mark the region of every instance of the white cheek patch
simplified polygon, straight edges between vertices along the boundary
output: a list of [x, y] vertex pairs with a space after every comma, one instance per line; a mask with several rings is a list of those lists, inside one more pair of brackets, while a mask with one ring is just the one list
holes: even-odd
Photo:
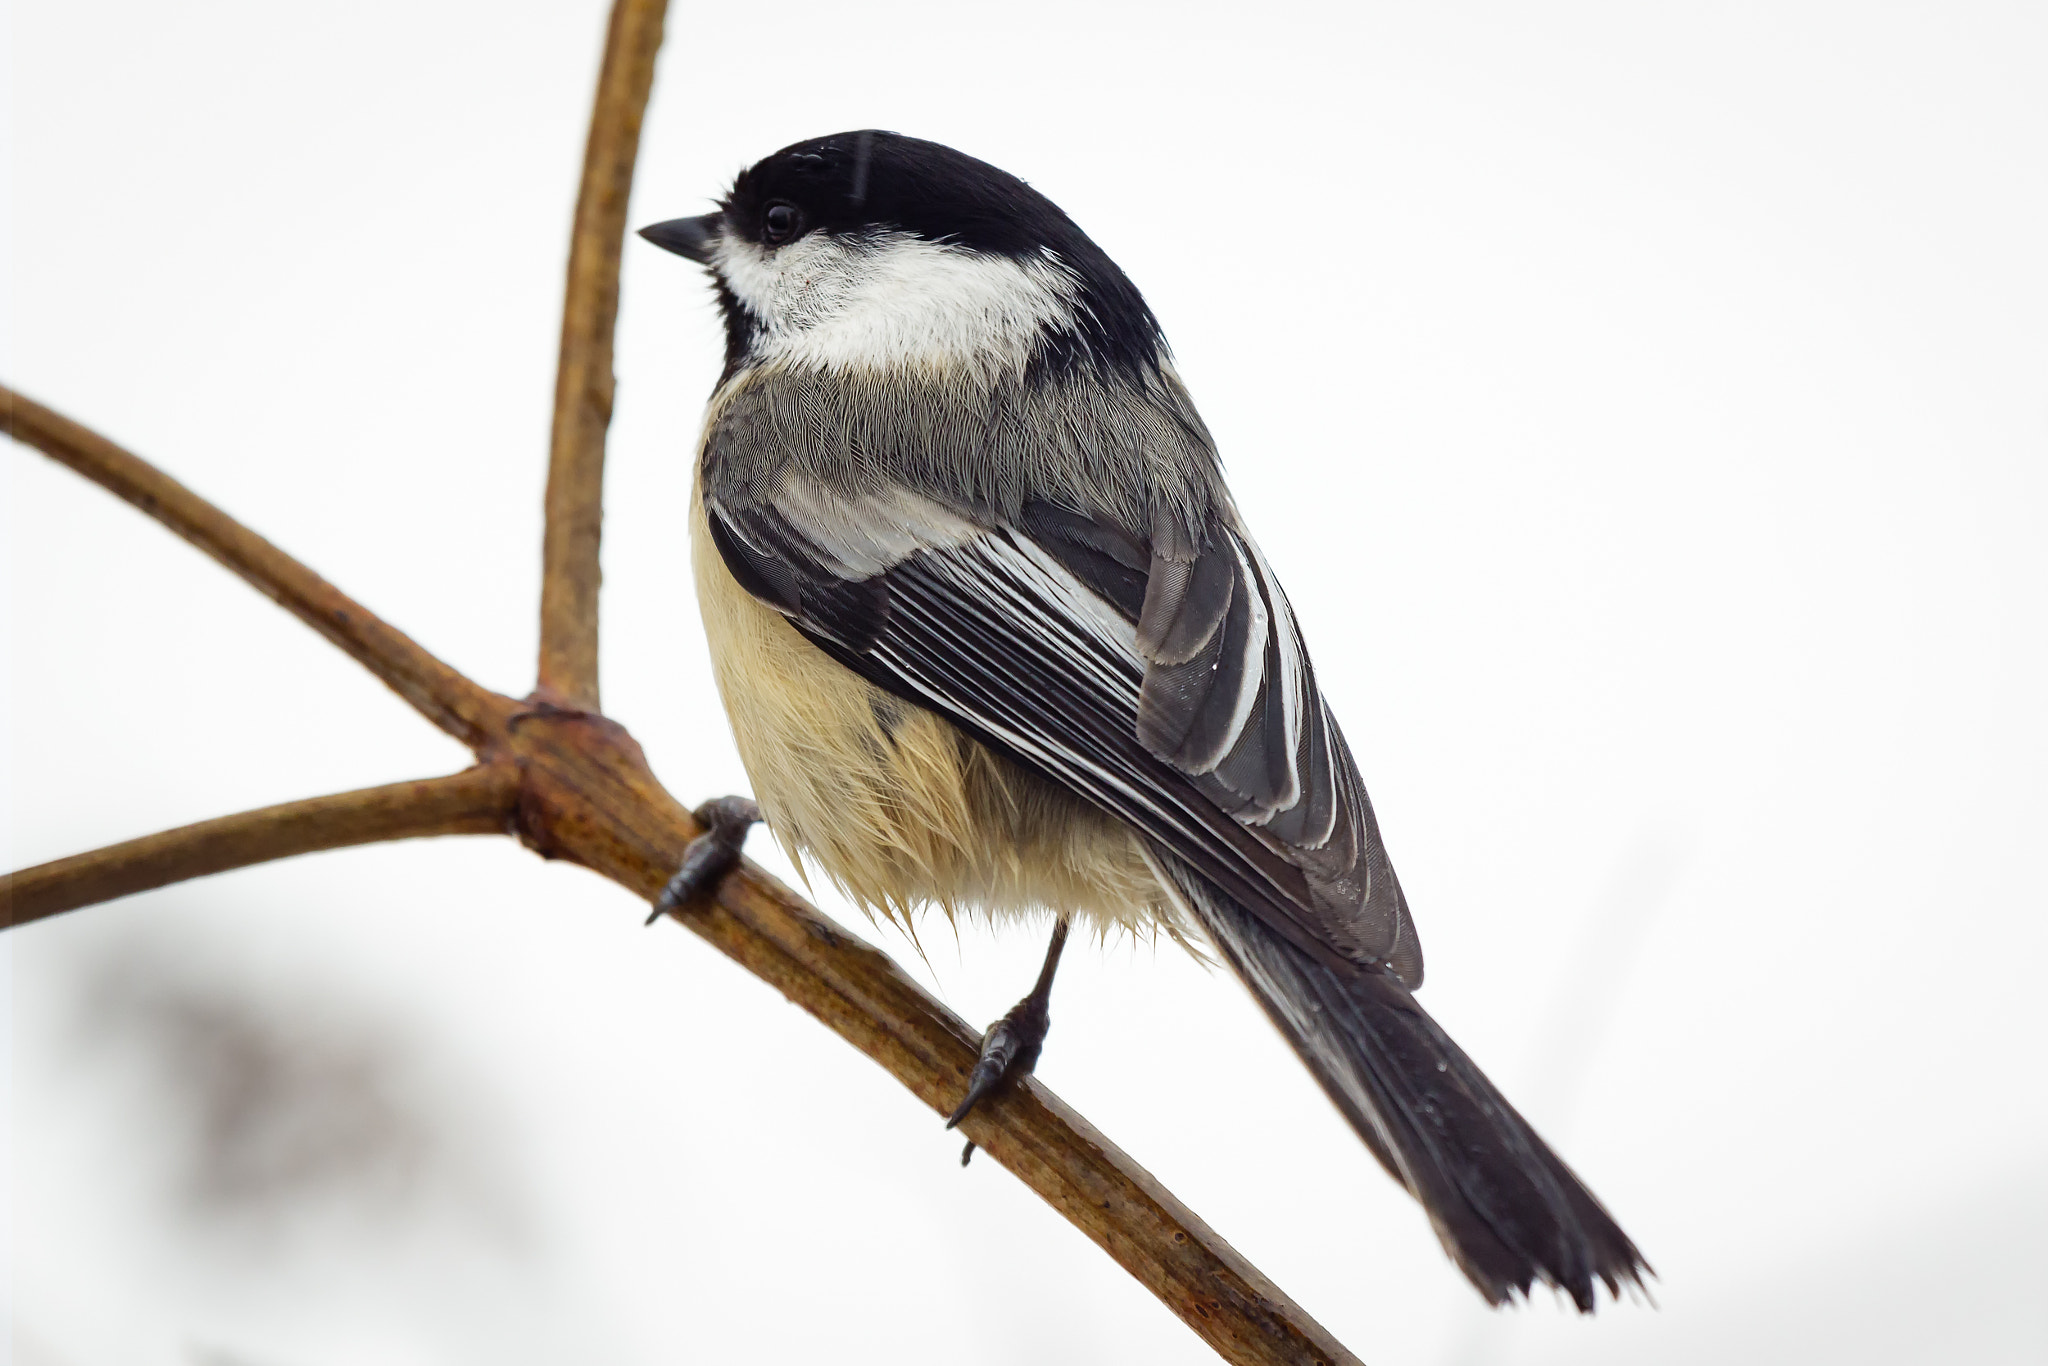
[[898, 233], [851, 242], [818, 232], [772, 251], [741, 239], [723, 238], [715, 253], [715, 266], [728, 288], [762, 326], [753, 359], [829, 369], [933, 368], [1022, 369], [1048, 330], [1072, 330], [1079, 287], [1075, 277], [1051, 255], [1020, 261]]

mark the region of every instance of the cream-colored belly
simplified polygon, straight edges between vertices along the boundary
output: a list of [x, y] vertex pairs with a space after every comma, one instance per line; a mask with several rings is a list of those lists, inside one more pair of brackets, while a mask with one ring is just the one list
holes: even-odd
[[710, 539], [700, 495], [692, 499], [692, 555], [697, 591], [717, 680], [741, 757], [769, 826], [795, 860], [806, 858], [867, 910], [903, 921], [921, 905], [1002, 915], [1049, 911], [1094, 920], [1100, 928], [1161, 929], [1179, 938], [1178, 920], [1128, 827], [989, 750], [935, 714], [892, 697], [837, 663], [736, 584]]

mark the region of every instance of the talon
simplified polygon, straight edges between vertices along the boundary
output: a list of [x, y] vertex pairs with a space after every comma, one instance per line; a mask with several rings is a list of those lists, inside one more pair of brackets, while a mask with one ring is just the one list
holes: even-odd
[[[1049, 1026], [1049, 997], [1053, 979], [1068, 933], [1068, 923], [1064, 918], [1057, 923], [1039, 979], [1030, 993], [988, 1029], [982, 1042], [979, 1059], [970, 1074], [967, 1094], [945, 1123], [948, 1130], [956, 1127], [979, 1103], [1008, 1080], [1028, 1075], [1036, 1066]], [[961, 1164], [966, 1166], [976, 1146], [971, 1140], [962, 1152]]]
[[970, 1075], [968, 1093], [947, 1121], [946, 1128], [955, 1128], [976, 1105], [1012, 1075], [1026, 1075], [1035, 1067], [1049, 1021], [1048, 1015], [1038, 1003], [1028, 998], [990, 1027], [982, 1046], [980, 1058]]
[[686, 848], [678, 870], [656, 898], [646, 924], [651, 925], [664, 914], [674, 914], [710, 891], [737, 864], [750, 827], [762, 819], [758, 805], [749, 798], [733, 796], [713, 799], [699, 806], [692, 815], [705, 829]]

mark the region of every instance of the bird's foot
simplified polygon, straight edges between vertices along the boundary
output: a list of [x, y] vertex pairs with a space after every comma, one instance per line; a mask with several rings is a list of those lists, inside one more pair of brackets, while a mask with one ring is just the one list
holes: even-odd
[[[1052, 982], [1068, 933], [1068, 921], [1062, 918], [1056, 925], [1040, 976], [1032, 991], [987, 1030], [982, 1041], [979, 1058], [970, 1075], [967, 1093], [947, 1121], [946, 1128], [955, 1128], [977, 1104], [1007, 1082], [1024, 1077], [1034, 1070], [1050, 1025], [1049, 1001]], [[961, 1165], [967, 1165], [977, 1144], [968, 1140], [962, 1152]]]
[[[983, 1100], [1007, 1082], [1028, 1075], [1036, 1065], [1049, 1025], [1048, 1003], [1035, 992], [1021, 1001], [988, 1029], [982, 1042], [979, 1059], [970, 1075], [967, 1094], [948, 1119], [946, 1128], [954, 1128]], [[966, 1166], [976, 1146], [970, 1139], [962, 1152], [961, 1163]]]
[[749, 829], [762, 819], [758, 804], [746, 797], [730, 796], [708, 800], [692, 813], [705, 830], [687, 845], [679, 868], [656, 899], [646, 923], [651, 925], [664, 914], [672, 914], [714, 889], [720, 880], [738, 863]]

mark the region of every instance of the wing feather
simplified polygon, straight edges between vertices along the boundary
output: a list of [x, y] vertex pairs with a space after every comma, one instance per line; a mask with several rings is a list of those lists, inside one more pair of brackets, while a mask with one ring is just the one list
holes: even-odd
[[1240, 899], [1298, 947], [1350, 962], [1384, 963], [1412, 987], [1422, 976], [1414, 932], [1350, 755], [1317, 690], [1291, 609], [1261, 554], [1226, 511], [1198, 538], [1155, 526], [1149, 544], [1121, 525], [1068, 509], [1033, 503], [1009, 526], [973, 517], [902, 490], [851, 492], [783, 480], [706, 498], [716, 545], [738, 581], [819, 645], [882, 688], [945, 715], [965, 730], [1124, 819]]

